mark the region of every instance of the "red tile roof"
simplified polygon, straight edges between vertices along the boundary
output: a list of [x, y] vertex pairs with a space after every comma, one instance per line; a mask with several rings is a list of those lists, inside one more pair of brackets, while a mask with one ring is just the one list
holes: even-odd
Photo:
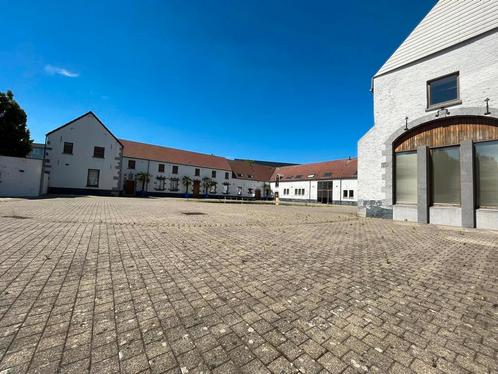
[[193, 152], [142, 143], [120, 139], [120, 141], [123, 145], [123, 157], [143, 159], [166, 162], [173, 164], [187, 165], [222, 170], [231, 170], [229, 163], [225, 158], [217, 156]]
[[232, 170], [236, 175], [238, 179], [244, 179], [260, 181], [269, 181], [276, 167], [258, 164], [248, 160], [228, 160]]
[[276, 180], [276, 175], [280, 174], [280, 181], [306, 180], [325, 180], [338, 179], [357, 178], [357, 158], [352, 158], [350, 159], [338, 160], [316, 163], [298, 165], [276, 168], [271, 178], [272, 182]]

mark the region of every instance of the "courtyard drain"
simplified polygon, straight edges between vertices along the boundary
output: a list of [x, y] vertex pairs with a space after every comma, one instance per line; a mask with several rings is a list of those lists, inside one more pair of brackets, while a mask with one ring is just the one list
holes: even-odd
[[206, 213], [200, 212], [182, 212], [182, 214], [187, 215], [206, 215]]

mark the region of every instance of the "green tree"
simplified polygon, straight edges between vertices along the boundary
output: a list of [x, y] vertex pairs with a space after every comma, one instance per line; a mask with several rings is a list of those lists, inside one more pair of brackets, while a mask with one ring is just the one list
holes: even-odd
[[207, 177], [204, 177], [202, 180], [202, 184], [204, 192], [204, 194], [206, 194], [207, 195], [209, 188], [210, 187], [212, 182], [211, 178]]
[[145, 192], [145, 187], [146, 183], [149, 183], [150, 179], [150, 174], [146, 172], [138, 172], [136, 176], [137, 180], [141, 182], [142, 184], [142, 192]]
[[186, 189], [185, 193], [187, 194], [188, 193], [188, 189], [190, 185], [191, 183], [192, 185], [192, 178], [188, 177], [189, 176], [184, 176], [182, 179], [182, 183], [185, 187]]
[[30, 133], [26, 126], [27, 117], [24, 111], [14, 99], [13, 93], [10, 90], [5, 93], [0, 92], [0, 154], [2, 155], [16, 157], [25, 157], [31, 150], [32, 141], [30, 139]]

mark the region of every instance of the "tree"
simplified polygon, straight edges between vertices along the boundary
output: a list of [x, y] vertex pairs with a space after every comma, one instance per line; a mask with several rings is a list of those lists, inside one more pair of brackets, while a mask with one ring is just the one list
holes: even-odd
[[188, 194], [188, 189], [190, 185], [191, 183], [192, 185], [192, 179], [190, 177], [186, 176], [185, 175], [182, 179], [182, 183], [185, 187], [186, 189], [185, 193]]
[[202, 184], [204, 192], [204, 194], [206, 194], [207, 195], [209, 188], [211, 185], [211, 178], [207, 177], [204, 177], [202, 180]]
[[25, 157], [31, 150], [32, 139], [30, 141], [30, 133], [26, 126], [27, 117], [24, 111], [14, 99], [13, 93], [10, 90], [5, 93], [0, 92], [0, 154], [2, 155], [16, 157]]
[[146, 172], [138, 172], [136, 176], [137, 180], [141, 182], [142, 184], [142, 192], [145, 192], [145, 184], [150, 182], [150, 174]]

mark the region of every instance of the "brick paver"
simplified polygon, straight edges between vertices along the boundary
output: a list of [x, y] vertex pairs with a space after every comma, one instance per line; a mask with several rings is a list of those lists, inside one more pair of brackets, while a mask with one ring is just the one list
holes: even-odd
[[498, 232], [443, 228], [356, 217], [348, 207], [307, 207], [202, 203], [170, 199], [140, 199], [82, 197], [35, 200], [5, 200], [0, 202], [0, 372], [123, 373], [363, 373], [498, 373]]

